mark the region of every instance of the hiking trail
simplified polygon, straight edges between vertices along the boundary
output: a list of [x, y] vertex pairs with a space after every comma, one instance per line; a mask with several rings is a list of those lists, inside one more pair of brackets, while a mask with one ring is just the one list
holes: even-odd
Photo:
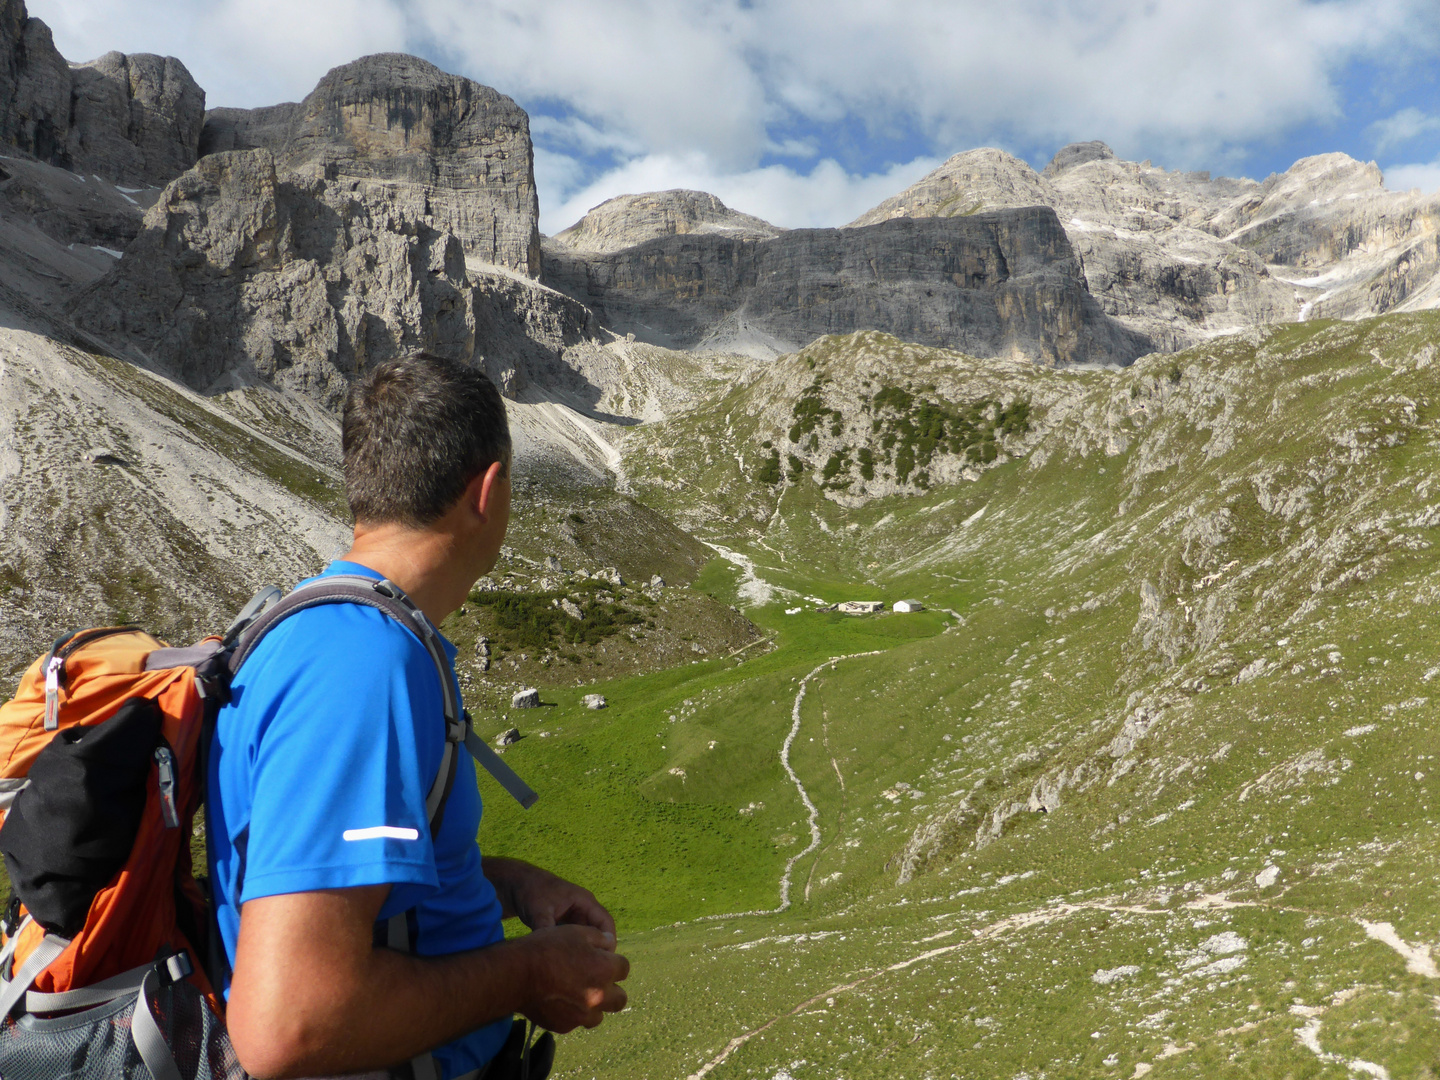
[[827, 668], [834, 669], [841, 661], [869, 656], [881, 655], [883, 649], [864, 652], [833, 657], [816, 666], [801, 681], [792, 706], [792, 725], [780, 751], [782, 765], [788, 777], [795, 786], [808, 815], [808, 825], [811, 838], [808, 846], [788, 859], [780, 883], [780, 904], [774, 909], [760, 909], [702, 916], [689, 922], [714, 921], [744, 917], [785, 913], [791, 905], [790, 895], [793, 870], [796, 864], [818, 848], [821, 841], [821, 833], [818, 823], [819, 812], [790, 762], [790, 750], [801, 728], [801, 710], [809, 682]]

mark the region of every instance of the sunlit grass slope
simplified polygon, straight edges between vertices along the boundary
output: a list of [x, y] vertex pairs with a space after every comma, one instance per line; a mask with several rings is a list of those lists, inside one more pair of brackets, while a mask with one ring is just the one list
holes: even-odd
[[[570, 1077], [1264, 1077], [1433, 1076], [1440, 1072], [1440, 955], [1437, 692], [1440, 664], [1436, 315], [1406, 315], [1357, 324], [1307, 325], [1142, 361], [1126, 371], [1052, 372], [912, 348], [874, 334], [825, 340], [698, 411], [637, 434], [629, 461], [636, 492], [727, 552], [698, 582], [775, 632], [775, 650], [608, 685], [611, 708], [591, 714], [560, 689], [545, 729], [508, 753], [546, 792], [528, 815], [489, 795], [486, 847], [537, 856], [594, 885], [619, 911], [634, 1007], [594, 1032], [562, 1039], [557, 1072]], [[849, 441], [852, 462], [873, 427], [878, 387], [912, 385], [965, 417], [967, 404], [1029, 402], [1025, 427], [993, 432], [991, 461], [935, 443], [930, 478], [954, 466], [955, 482], [889, 487], [881, 469], [863, 493], [824, 477], [823, 460], [775, 479], [755, 464], [765, 440], [781, 447], [818, 373], [827, 436]], [[816, 808], [820, 843], [792, 868], [792, 906], [781, 914], [726, 914], [776, 908], [785, 863], [810, 843], [806, 809], [779, 759], [801, 681], [829, 657], [845, 657], [807, 683], [790, 762]], [[926, 614], [853, 617], [817, 611], [811, 599], [920, 598]]]

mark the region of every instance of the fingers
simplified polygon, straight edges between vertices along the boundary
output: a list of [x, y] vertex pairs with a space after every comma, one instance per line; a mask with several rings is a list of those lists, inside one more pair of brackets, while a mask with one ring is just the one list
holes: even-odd
[[563, 923], [591, 926], [602, 931], [613, 934], [616, 930], [614, 919], [589, 891], [575, 887], [575, 894], [570, 898], [556, 921]]
[[580, 1001], [570, 1001], [560, 997], [553, 997], [543, 1003], [530, 1018], [548, 1030], [561, 1034], [568, 1032], [579, 1026], [593, 1029], [602, 1023], [605, 1013], [616, 1013], [623, 1010], [628, 1005], [628, 996], [624, 989], [613, 984], [603, 988], [589, 988]]
[[615, 921], [598, 900], [587, 892], [585, 896], [579, 897], [566, 913], [566, 922], [582, 923], [612, 935], [615, 931]]
[[536, 933], [526, 940], [539, 950], [537, 972], [545, 986], [535, 1004], [525, 1011], [527, 1016], [551, 1030], [562, 1033], [578, 1026], [592, 1028], [598, 1025], [606, 1012], [618, 1012], [626, 1007], [629, 995], [616, 984], [629, 976], [629, 959], [616, 952], [615, 934], [587, 925], [558, 925]]
[[601, 990], [596, 989], [587, 994], [587, 1005], [589, 1006], [580, 1022], [585, 1028], [593, 1028], [599, 1026], [603, 1020], [605, 1013], [616, 1013], [623, 1010], [628, 1002], [628, 997], [623, 988], [612, 985]]
[[623, 1010], [628, 1002], [628, 994], [622, 987], [611, 985], [605, 989], [604, 995], [599, 1007], [603, 1012], [618, 1012]]

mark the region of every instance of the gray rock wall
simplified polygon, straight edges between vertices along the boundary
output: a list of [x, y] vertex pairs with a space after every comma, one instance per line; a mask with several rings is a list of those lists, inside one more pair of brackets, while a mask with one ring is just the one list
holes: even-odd
[[214, 110], [208, 115], [201, 141], [205, 153], [266, 147], [273, 152], [282, 171], [297, 171], [331, 180], [356, 179], [387, 182], [407, 190], [410, 205], [430, 216], [436, 228], [455, 233], [468, 255], [536, 278], [540, 273], [538, 208], [527, 114], [514, 101], [492, 89], [443, 71], [418, 58], [401, 54], [379, 54], [331, 70], [303, 102], [252, 110]]
[[733, 321], [798, 348], [823, 335], [867, 329], [882, 330], [907, 341], [952, 348], [978, 356], [1023, 355], [1050, 365], [1087, 361], [1126, 363], [1150, 349], [1148, 341], [1107, 319], [1086, 291], [1082, 269], [1054, 212], [1042, 206], [953, 218], [898, 219], [860, 228], [790, 231], [772, 239], [756, 241], [717, 235], [673, 236], [612, 253], [580, 256], [547, 247], [546, 281], [592, 308], [606, 326], [656, 344], [691, 348]]
[[1217, 237], [1209, 224], [1216, 207], [1259, 187], [1253, 181], [1213, 180], [1208, 174], [1171, 172], [1118, 159], [1103, 143], [1091, 142], [1062, 148], [1041, 175], [1020, 159], [996, 149], [979, 149], [957, 154], [915, 184], [858, 218], [856, 226], [903, 217], [952, 217], [1001, 208], [1048, 206], [1055, 209], [1083, 265], [1087, 287], [1104, 311], [1164, 350], [1181, 349], [1215, 334], [1295, 318], [1298, 308], [1291, 286], [1270, 276], [1263, 260], [1245, 248]]
[[72, 66], [71, 124], [66, 143], [69, 160], [79, 169], [120, 181], [149, 186], [163, 186], [195, 164], [205, 112], [205, 95], [181, 62], [172, 57], [111, 52], [97, 60]]
[[91, 63], [70, 65], [55, 47], [49, 28], [42, 21], [28, 17], [23, 0], [0, 0], [0, 142], [17, 148], [43, 162], [137, 186], [163, 186], [195, 163], [204, 111], [204, 94], [181, 62], [174, 58], [112, 52]]
[[145, 217], [144, 228], [115, 269], [75, 298], [70, 311], [79, 325], [119, 346], [135, 346], [197, 390], [212, 391], [260, 380], [313, 397], [332, 408], [341, 403], [351, 374], [403, 350], [423, 348], [468, 361], [475, 349], [475, 325], [462, 248], [455, 237], [411, 216], [407, 203], [388, 184], [279, 177], [268, 150], [212, 154], [169, 186]]
[[601, 333], [593, 313], [578, 301], [514, 274], [474, 272], [470, 274], [476, 343], [476, 360], [506, 396], [514, 397], [527, 390], [564, 390], [591, 405], [598, 399], [598, 390], [590, 385], [566, 357], [567, 350], [592, 343]]
[[71, 80], [69, 67], [54, 45], [50, 30], [42, 21], [29, 18], [23, 0], [0, 0], [0, 140], [48, 163], [66, 165], [66, 138], [69, 127]]

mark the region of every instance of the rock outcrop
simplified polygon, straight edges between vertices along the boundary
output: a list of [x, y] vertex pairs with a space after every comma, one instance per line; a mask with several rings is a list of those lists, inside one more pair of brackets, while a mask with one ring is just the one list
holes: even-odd
[[1163, 349], [1179, 349], [1218, 334], [1271, 323], [1322, 317], [1348, 318], [1440, 306], [1440, 197], [1387, 191], [1379, 168], [1338, 153], [1302, 159], [1285, 172], [1261, 182], [1166, 170], [1117, 158], [1105, 143], [1089, 142], [1063, 147], [1041, 173], [1000, 150], [982, 149], [956, 155], [913, 186], [858, 218], [854, 226], [903, 217], [947, 217], [984, 210], [1030, 205], [1054, 207], [1084, 265], [1088, 288], [1106, 311]]
[[87, 64], [70, 65], [59, 52], [44, 21], [28, 17], [23, 0], [0, 1], [0, 140], [46, 163], [95, 174], [115, 182], [146, 186], [163, 186], [195, 163], [204, 111], [204, 94], [179, 59], [142, 54], [127, 56], [115, 51]]
[[1243, 248], [1218, 239], [1206, 227], [1215, 207], [1256, 185], [1248, 181], [1211, 180], [1208, 174], [1171, 173], [1118, 159], [1104, 143], [1092, 142], [1062, 148], [1042, 174], [1004, 151], [986, 148], [958, 154], [905, 191], [856, 219], [855, 226], [900, 217], [947, 217], [994, 209], [1041, 205], [1055, 208], [1083, 265], [1088, 288], [1105, 312], [1147, 337], [1157, 349], [1172, 350], [1245, 327], [1294, 318], [1299, 311], [1291, 286], [1270, 276], [1262, 260]]
[[418, 58], [402, 54], [377, 54], [331, 70], [302, 102], [252, 110], [216, 109], [207, 115], [201, 140], [202, 154], [261, 148], [272, 151], [281, 172], [295, 172], [329, 181], [383, 181], [395, 188], [395, 199], [414, 217], [428, 216], [434, 228], [457, 235], [467, 256], [538, 278], [540, 270], [538, 208], [527, 114], [511, 99], [490, 88], [448, 73]]
[[71, 117], [65, 148], [71, 163], [78, 169], [126, 183], [161, 187], [195, 165], [205, 110], [205, 95], [181, 62], [173, 57], [110, 52], [97, 60], [72, 66]]
[[43, 21], [29, 17], [23, 0], [0, 0], [0, 140], [46, 162], [64, 165], [65, 143], [69, 128], [71, 77], [68, 65], [54, 45], [50, 29]]
[[1390, 192], [1383, 187], [1383, 174], [1374, 163], [1361, 163], [1341, 153], [1306, 158], [1228, 204], [1209, 224], [1209, 229], [1269, 262], [1274, 275], [1295, 288], [1302, 318], [1354, 318], [1396, 310], [1419, 310], [1440, 304], [1440, 197], [1414, 192]]
[[1115, 158], [1102, 143], [1063, 149], [1047, 167], [1045, 178], [1055, 193], [1055, 206], [1084, 264], [1089, 289], [1107, 312], [1148, 336], [1163, 351], [1179, 350], [1217, 335], [1296, 318], [1300, 310], [1292, 286], [1276, 277], [1256, 253], [1216, 236], [1207, 225], [1216, 208], [1253, 188], [1253, 182], [1211, 178], [1208, 173], [1172, 172]]
[[404, 349], [422, 348], [468, 360], [475, 350], [475, 323], [463, 252], [456, 237], [412, 216], [405, 194], [379, 182], [279, 178], [269, 150], [213, 154], [169, 186], [144, 218], [144, 228], [115, 269], [75, 298], [71, 308], [77, 324], [117, 344], [134, 345], [196, 389], [215, 390], [259, 380], [300, 392], [334, 408], [342, 398], [351, 374]]
[[849, 224], [850, 228], [871, 225], [901, 217], [958, 217], [983, 211], [1034, 206], [1057, 206], [1058, 199], [1052, 186], [1025, 162], [1002, 150], [983, 148], [955, 155], [929, 174], [904, 191], [882, 202]]
[[1086, 291], [1080, 265], [1053, 210], [1036, 207], [947, 219], [901, 219], [861, 228], [791, 231], [764, 241], [714, 234], [671, 236], [612, 253], [571, 254], [557, 248], [547, 251], [546, 281], [588, 306], [611, 329], [670, 347], [695, 347], [739, 326], [784, 348], [800, 348], [822, 335], [878, 328], [908, 341], [949, 347], [981, 356], [1022, 355], [1050, 364], [1096, 361], [1125, 363], [1148, 350], [1148, 342], [1107, 320]]
[[637, 195], [621, 195], [594, 207], [577, 223], [555, 235], [551, 241], [575, 250], [589, 252], [612, 252], [665, 236], [700, 233], [725, 235], [739, 239], [769, 239], [785, 231], [759, 218], [730, 209], [715, 196], [704, 192], [678, 189]]
[[594, 405], [601, 394], [577, 369], [572, 349], [586, 353], [602, 332], [593, 313], [575, 299], [517, 274], [474, 268], [469, 273], [478, 362], [505, 395], [513, 397], [530, 390], [566, 391], [578, 403]]

